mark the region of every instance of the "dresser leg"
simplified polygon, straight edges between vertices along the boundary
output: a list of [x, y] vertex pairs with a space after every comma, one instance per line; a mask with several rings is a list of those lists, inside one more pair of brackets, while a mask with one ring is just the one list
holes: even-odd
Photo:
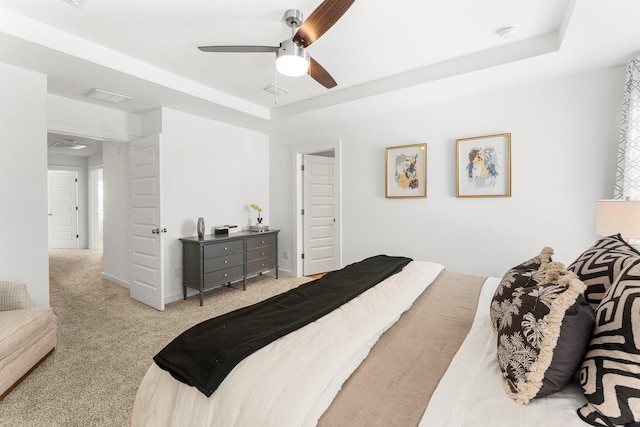
[[200, 301], [200, 306], [203, 306], [203, 292], [201, 289], [200, 293], [200, 297], [199, 295]]
[[187, 293], [186, 286], [183, 285], [183, 300], [186, 300], [187, 298]]
[[246, 289], [246, 277], [243, 277], [243, 291], [247, 290]]

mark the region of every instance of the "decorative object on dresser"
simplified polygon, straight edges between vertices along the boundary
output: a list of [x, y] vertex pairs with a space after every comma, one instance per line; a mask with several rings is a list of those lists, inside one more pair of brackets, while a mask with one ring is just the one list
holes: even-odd
[[511, 133], [491, 135], [459, 139], [456, 142], [457, 197], [511, 197]]
[[261, 215], [262, 210], [259, 206], [255, 204], [251, 204], [250, 207], [258, 212], [257, 222], [256, 225], [252, 225], [250, 228], [250, 231], [255, 232], [261, 232], [268, 231], [269, 229], [268, 225], [262, 223], [263, 219]]
[[234, 233], [239, 231], [237, 226], [235, 225], [218, 225], [220, 226], [215, 226], [213, 229], [213, 234], [225, 234]]
[[205, 233], [205, 227], [204, 220], [201, 216], [197, 221], [197, 231], [198, 237], [201, 241], [204, 237]]
[[228, 286], [233, 282], [242, 280], [244, 291], [246, 287], [245, 279], [250, 276], [273, 270], [278, 278], [277, 237], [279, 230], [270, 230], [258, 234], [244, 231], [231, 234], [216, 234], [206, 236], [202, 239], [192, 237], [180, 238], [183, 249], [183, 298], [187, 299], [187, 288], [198, 289], [200, 296], [200, 305], [203, 305], [203, 292], [207, 290]]

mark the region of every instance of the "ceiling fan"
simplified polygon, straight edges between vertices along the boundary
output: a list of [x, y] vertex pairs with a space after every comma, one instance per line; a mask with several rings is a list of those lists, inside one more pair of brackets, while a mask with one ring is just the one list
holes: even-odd
[[227, 52], [249, 53], [272, 52], [276, 53], [276, 67], [281, 74], [292, 76], [300, 76], [307, 73], [315, 80], [326, 88], [332, 88], [337, 85], [336, 81], [319, 63], [309, 56], [306, 48], [320, 37], [337, 22], [353, 3], [356, 0], [324, 0], [310, 15], [303, 23], [302, 12], [296, 9], [290, 9], [285, 12], [284, 19], [287, 25], [292, 28], [292, 37], [281, 42], [279, 46], [202, 46], [198, 47], [202, 52]]

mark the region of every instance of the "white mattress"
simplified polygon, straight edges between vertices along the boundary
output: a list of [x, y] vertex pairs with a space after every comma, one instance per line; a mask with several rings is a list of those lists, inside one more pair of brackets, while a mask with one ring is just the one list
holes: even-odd
[[508, 397], [504, 390], [504, 383], [496, 355], [496, 334], [491, 325], [489, 313], [490, 303], [500, 279], [490, 277], [484, 284], [480, 295], [479, 304], [471, 330], [433, 394], [419, 427], [487, 426], [498, 427], [532, 427], [575, 426], [582, 427], [586, 425], [575, 413], [586, 401], [579, 386], [572, 384], [561, 391], [548, 397], [532, 400], [527, 406], [516, 403]]
[[253, 354], [237, 365], [209, 399], [195, 388], [174, 380], [169, 373], [152, 364], [143, 380], [137, 393], [132, 416], [132, 426], [171, 426], [207, 427], [222, 426], [313, 426], [328, 407], [344, 382], [360, 364], [382, 333], [395, 323], [403, 312], [410, 308], [415, 300], [443, 269], [440, 264], [413, 261], [402, 270], [338, 309], [305, 327], [283, 337]]

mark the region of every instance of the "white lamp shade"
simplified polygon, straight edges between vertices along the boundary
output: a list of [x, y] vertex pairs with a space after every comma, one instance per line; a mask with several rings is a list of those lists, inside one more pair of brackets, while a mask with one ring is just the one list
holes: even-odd
[[640, 239], [640, 200], [598, 200], [596, 203], [596, 234], [602, 236], [608, 236], [620, 233], [624, 239], [628, 240], [633, 239]]

